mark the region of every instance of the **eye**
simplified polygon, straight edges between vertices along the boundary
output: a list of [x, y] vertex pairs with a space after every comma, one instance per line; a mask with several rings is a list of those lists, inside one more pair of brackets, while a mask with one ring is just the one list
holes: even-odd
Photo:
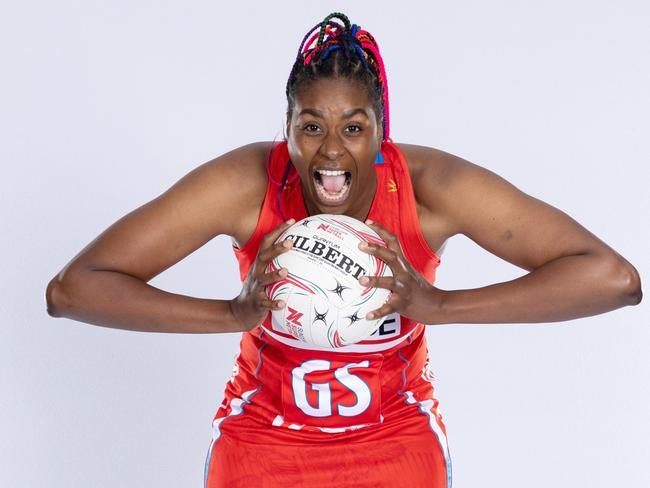
[[362, 129], [360, 125], [356, 124], [351, 124], [347, 126], [345, 130], [348, 132], [353, 133], [357, 133], [361, 131]]
[[312, 123], [308, 123], [303, 126], [303, 130], [306, 132], [312, 132], [310, 133], [318, 132], [320, 131], [320, 127], [317, 125]]

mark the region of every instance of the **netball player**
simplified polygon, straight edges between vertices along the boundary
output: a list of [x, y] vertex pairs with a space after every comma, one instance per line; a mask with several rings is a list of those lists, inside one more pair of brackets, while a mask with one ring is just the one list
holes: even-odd
[[[243, 332], [235, 368], [213, 422], [213, 435], [205, 465], [205, 485], [210, 488], [247, 486], [451, 487], [451, 458], [428, 367], [425, 324], [470, 323], [530, 323], [564, 321], [639, 303], [642, 297], [639, 274], [628, 261], [563, 212], [524, 193], [491, 171], [434, 148], [394, 143], [390, 138], [387, 79], [379, 49], [372, 35], [336, 12], [306, 34], [287, 82], [286, 140], [279, 143], [259, 142], [241, 147], [196, 168], [160, 196], [117, 221], [64, 267], [46, 288], [49, 314], [109, 327], [152, 332], [201, 333]], [[269, 312], [286, 304], [269, 300], [264, 287], [286, 276], [287, 269], [264, 272], [271, 258], [289, 250], [292, 242], [273, 243], [293, 221], [321, 213], [344, 214], [369, 223], [384, 239], [388, 247], [368, 245], [362, 249], [387, 261], [394, 278], [359, 277], [362, 283], [393, 290], [389, 302], [369, 315], [384, 318], [380, 329], [366, 340], [334, 350], [323, 350], [297, 340], [270, 321]], [[244, 287], [234, 299], [201, 299], [164, 292], [147, 284], [151, 279], [221, 233], [232, 237]], [[450, 237], [462, 233], [488, 251], [530, 272], [518, 279], [477, 289], [444, 291], [433, 286], [441, 249]]]

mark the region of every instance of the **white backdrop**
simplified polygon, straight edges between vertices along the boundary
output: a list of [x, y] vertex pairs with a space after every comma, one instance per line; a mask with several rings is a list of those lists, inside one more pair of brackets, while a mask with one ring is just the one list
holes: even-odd
[[[113, 330], [47, 316], [44, 299], [45, 285], [80, 249], [118, 218], [156, 196], [197, 165], [242, 144], [281, 135], [285, 108], [284, 85], [302, 35], [331, 11], [342, 11], [377, 37], [386, 62], [391, 94], [393, 140], [438, 147], [493, 170], [526, 192], [565, 211], [632, 262], [645, 278], [649, 275], [649, 219], [650, 9], [645, 1], [509, 1], [300, 3], [288, 2], [95, 1], [7, 2], [0, 17], [0, 134], [2, 253], [0, 292], [0, 485], [10, 487], [196, 487], [201, 485], [212, 417], [220, 402], [238, 344], [238, 335], [161, 335]], [[451, 325], [432, 327], [427, 332], [442, 412], [448, 428], [455, 487], [650, 487], [649, 307], [646, 300], [641, 305], [567, 323], [523, 325]], [[151, 282], [164, 290], [201, 297], [232, 298], [240, 289], [228, 239], [217, 238]], [[511, 279], [525, 272], [491, 255], [467, 239], [452, 237], [442, 257], [437, 284], [442, 289], [472, 288]]]

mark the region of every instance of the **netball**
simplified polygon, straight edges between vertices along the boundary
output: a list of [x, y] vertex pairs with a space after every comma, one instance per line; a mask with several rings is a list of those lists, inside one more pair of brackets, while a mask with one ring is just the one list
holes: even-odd
[[390, 290], [363, 286], [357, 281], [360, 276], [392, 276], [392, 272], [385, 262], [360, 250], [357, 245], [363, 241], [386, 246], [380, 237], [366, 225], [358, 220], [344, 215], [320, 214], [303, 219], [292, 226], [281, 235], [279, 240], [291, 239], [294, 244], [291, 250], [276, 257], [269, 265], [269, 272], [285, 267], [289, 272], [286, 278], [269, 286], [266, 291], [272, 300], [283, 299], [287, 306], [272, 312], [273, 321], [288, 333], [302, 341], [324, 347], [336, 348], [355, 343], [375, 333], [382, 319], [366, 320], [366, 314], [384, 304], [390, 296]]

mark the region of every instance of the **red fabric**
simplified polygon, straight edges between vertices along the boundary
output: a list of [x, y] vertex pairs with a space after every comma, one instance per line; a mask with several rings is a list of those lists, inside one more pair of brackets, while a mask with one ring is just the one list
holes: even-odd
[[[428, 353], [423, 325], [401, 316], [397, 334], [404, 341], [384, 351], [343, 353], [337, 350], [316, 351], [291, 347], [270, 337], [270, 313], [263, 326], [243, 334], [232, 377], [226, 386], [224, 399], [213, 420], [213, 439], [206, 462], [206, 487], [245, 486], [337, 486], [372, 487], [395, 486], [397, 478], [404, 486], [451, 487], [451, 475], [445, 428], [440, 415], [428, 363]], [[382, 145], [384, 164], [376, 164], [377, 191], [368, 217], [397, 235], [407, 258], [420, 273], [433, 283], [440, 260], [427, 246], [420, 228], [408, 167], [399, 149], [390, 141]], [[273, 150], [269, 171], [269, 183], [257, 227], [243, 249], [234, 248], [243, 281], [256, 257], [262, 238], [284, 221], [277, 209], [278, 186], [270, 180], [281, 181], [288, 159], [286, 142], [282, 142]], [[283, 190], [281, 197], [284, 216], [298, 220], [307, 216], [302, 197], [300, 181], [296, 180]]]
[[[266, 488], [287, 487], [304, 488], [394, 488], [398, 486], [413, 488], [440, 488], [448, 486], [446, 465], [435, 436], [429, 430], [421, 415], [411, 412], [398, 421], [363, 439], [356, 439], [352, 436], [346, 440], [339, 439], [321, 443], [298, 442], [287, 439], [286, 443], [272, 445], [248, 439], [236, 439], [226, 434], [217, 442], [210, 458], [207, 486], [211, 488], [262, 487]], [[239, 429], [248, 432], [256, 432], [259, 428], [252, 420], [243, 418], [239, 422]]]

